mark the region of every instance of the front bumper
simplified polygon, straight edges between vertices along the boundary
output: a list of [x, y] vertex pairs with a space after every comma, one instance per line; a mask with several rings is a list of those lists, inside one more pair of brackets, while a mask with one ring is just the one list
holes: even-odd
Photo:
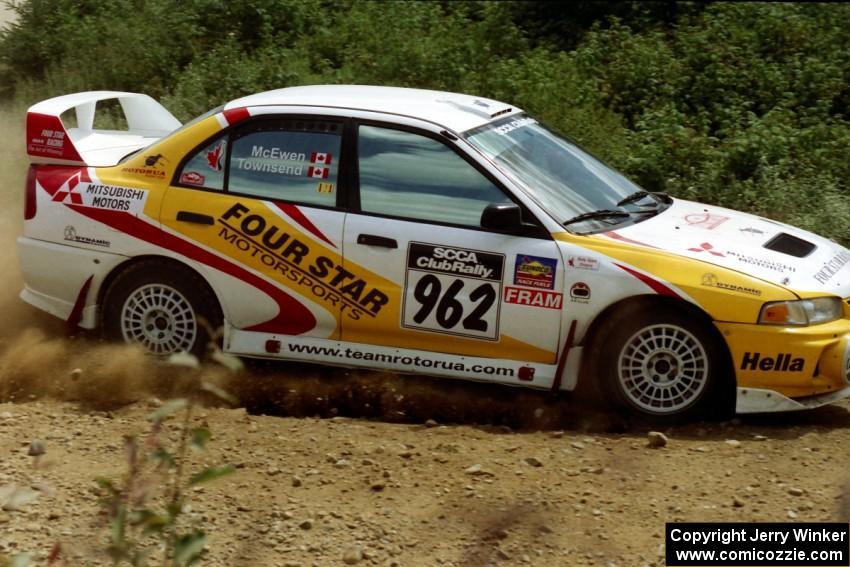
[[823, 394], [794, 399], [787, 397], [776, 391], [753, 388], [737, 388], [736, 413], [740, 414], [796, 411], [812, 409], [835, 402], [850, 396], [850, 385], [840, 390]]
[[[850, 386], [850, 319], [844, 318], [829, 323], [802, 327], [786, 327], [765, 325], [717, 322], [717, 326], [727, 343], [733, 362], [740, 401], [742, 397], [740, 390], [746, 390], [754, 397], [763, 397], [758, 391], [771, 391], [785, 399], [799, 399], [837, 393]], [[773, 401], [757, 405], [772, 405]], [[741, 407], [748, 407], [751, 403], [747, 402]]]

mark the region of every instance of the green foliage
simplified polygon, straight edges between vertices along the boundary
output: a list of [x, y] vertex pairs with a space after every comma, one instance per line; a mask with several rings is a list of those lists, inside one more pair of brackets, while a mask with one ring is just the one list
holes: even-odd
[[[96, 479], [100, 492], [100, 502], [110, 521], [110, 543], [106, 551], [115, 565], [126, 564], [136, 567], [146, 567], [159, 555], [163, 556], [157, 562], [164, 567], [187, 567], [198, 564], [203, 557], [207, 536], [200, 525], [187, 526], [183, 516], [189, 488], [227, 476], [236, 471], [232, 466], [210, 466], [193, 473], [187, 478], [184, 472], [189, 464], [190, 450], [197, 453], [204, 452], [212, 434], [206, 425], [192, 426], [195, 400], [182, 398], [165, 402], [147, 417], [151, 424], [150, 432], [141, 440], [133, 435], [125, 438], [125, 456], [128, 469], [120, 484], [109, 478]], [[182, 414], [177, 442], [169, 443], [163, 431], [167, 421]], [[207, 392], [225, 400], [232, 400], [233, 396], [216, 387], [201, 381], [199, 391]]]
[[183, 120], [234, 98], [267, 89], [318, 83], [378, 84], [462, 91], [515, 103], [569, 134], [649, 189], [762, 214], [850, 243], [846, 180], [850, 178], [848, 112], [850, 101], [849, 4], [778, 3], [573, 2], [570, 11], [555, 3], [461, 1], [428, 2], [329, 0], [247, 0], [243, 2], [143, 0], [32, 0], [17, 4], [18, 23], [0, 36], [0, 93], [28, 102], [73, 91], [106, 88], [145, 92], [159, 98]]

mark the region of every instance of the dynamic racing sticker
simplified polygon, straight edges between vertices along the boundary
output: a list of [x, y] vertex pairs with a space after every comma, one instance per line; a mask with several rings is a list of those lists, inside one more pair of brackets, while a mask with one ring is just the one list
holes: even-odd
[[499, 340], [499, 316], [505, 258], [502, 254], [411, 241], [408, 248], [402, 318], [402, 327], [490, 340]]

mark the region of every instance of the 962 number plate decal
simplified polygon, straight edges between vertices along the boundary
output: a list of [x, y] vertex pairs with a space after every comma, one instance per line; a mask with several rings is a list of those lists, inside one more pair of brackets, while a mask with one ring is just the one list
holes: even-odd
[[499, 317], [505, 256], [501, 254], [411, 241], [408, 248], [402, 316], [402, 327], [496, 341], [499, 337]]

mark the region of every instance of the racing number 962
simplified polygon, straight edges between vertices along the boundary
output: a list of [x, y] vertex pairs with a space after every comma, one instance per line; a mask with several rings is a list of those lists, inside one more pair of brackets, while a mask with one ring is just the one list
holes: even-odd
[[402, 319], [403, 327], [498, 341], [499, 304], [497, 300], [501, 295], [504, 255], [465, 249], [423, 243], [411, 242], [409, 246]]

